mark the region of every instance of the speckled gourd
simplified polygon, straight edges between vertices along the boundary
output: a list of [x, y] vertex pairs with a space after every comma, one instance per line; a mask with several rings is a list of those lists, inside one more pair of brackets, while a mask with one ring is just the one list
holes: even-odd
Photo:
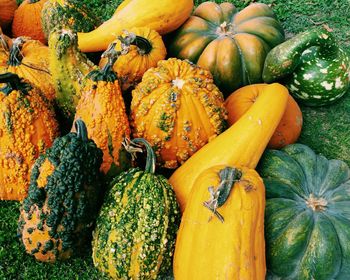
[[263, 179], [266, 189], [265, 233], [267, 258], [267, 268], [272, 274], [270, 279], [311, 280], [315, 279], [320, 280], [347, 279], [349, 275], [350, 265], [350, 248], [349, 244], [350, 228], [350, 169], [345, 162], [338, 160], [329, 160], [321, 155], [316, 155], [314, 151], [302, 144], [292, 144], [281, 150], [267, 150], [259, 163], [258, 171]]
[[291, 94], [299, 101], [310, 106], [318, 106], [330, 104], [343, 96], [347, 91], [350, 85], [350, 57], [337, 43], [331, 32], [321, 28], [316, 28], [301, 33], [272, 49], [266, 58], [263, 73], [263, 80], [268, 83], [280, 80], [287, 86]]
[[93, 261], [96, 268], [114, 279], [159, 279], [172, 270], [172, 257], [175, 244], [176, 235], [180, 221], [180, 213], [172, 187], [163, 176], [154, 174], [155, 170], [155, 156], [150, 145], [142, 139], [134, 139], [132, 143], [142, 143], [146, 144], [147, 157], [145, 170], [134, 168], [120, 174], [110, 185], [110, 190], [106, 196], [93, 233], [92, 254]]
[[225, 130], [227, 116], [223, 96], [214, 83], [211, 73], [189, 62], [174, 58], [159, 61], [157, 67], [149, 69], [144, 75], [141, 82], [132, 93], [131, 112], [131, 122], [134, 137], [144, 138], [154, 147], [158, 163], [167, 168], [174, 168], [184, 163], [187, 159], [208, 142]]
[[118, 78], [112, 68], [118, 56], [113, 44], [103, 55], [109, 60], [102, 69], [94, 70], [87, 75], [82, 89], [81, 96], [76, 109], [75, 119], [82, 119], [86, 125], [89, 136], [103, 152], [103, 161], [101, 167], [101, 171], [106, 174], [111, 178], [127, 168], [130, 164], [127, 154], [122, 145], [125, 137], [130, 139], [130, 128], [124, 102], [119, 84]]
[[76, 111], [76, 107], [81, 96], [82, 83], [86, 75], [97, 67], [82, 53], [79, 50], [77, 46], [77, 34], [69, 30], [59, 30], [51, 33], [49, 41], [50, 70], [56, 91], [56, 101], [64, 117], [70, 121], [70, 126], [71, 126]]
[[55, 138], [58, 134], [58, 125], [55, 119], [53, 110], [42, 96], [41, 92], [27, 81], [21, 80], [16, 74], [10, 73], [0, 74], [0, 89], [0, 200], [23, 200], [27, 195], [30, 177], [30, 170], [38, 156], [51, 146]]
[[21, 207], [18, 228], [18, 233], [27, 253], [34, 256], [37, 260], [45, 262], [54, 262], [58, 260], [65, 260], [82, 252], [83, 248], [88, 248], [91, 240], [91, 234], [98, 211], [101, 204], [101, 194], [103, 187], [99, 170], [102, 160], [102, 151], [96, 147], [95, 143], [88, 138], [86, 128], [82, 120], [76, 121], [77, 133], [70, 133], [55, 140], [53, 146], [38, 158], [33, 167], [28, 195]]

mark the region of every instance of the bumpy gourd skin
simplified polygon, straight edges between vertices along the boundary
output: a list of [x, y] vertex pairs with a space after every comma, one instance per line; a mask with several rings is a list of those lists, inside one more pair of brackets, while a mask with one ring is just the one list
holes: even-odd
[[209, 71], [200, 68], [186, 61], [171, 58], [158, 62], [158, 67], [149, 69], [144, 75], [142, 81], [132, 93], [131, 114], [131, 122], [134, 137], [142, 137], [151, 143], [158, 157], [158, 162], [167, 168], [174, 168], [183, 163], [193, 154], [208, 142], [225, 130], [227, 115], [222, 94], [214, 84], [212, 76]]
[[42, 96], [41, 92], [26, 82], [21, 82], [19, 90], [11, 90], [7, 87], [0, 88], [0, 199], [9, 200], [22, 200], [26, 197], [29, 184], [29, 173], [31, 167], [40, 154], [44, 152], [46, 148], [50, 147], [58, 133], [58, 125], [55, 119], [54, 113]]
[[56, 139], [53, 145], [45, 154], [40, 156], [33, 167], [28, 197], [24, 201], [21, 209], [18, 230], [27, 252], [40, 261], [53, 262], [59, 259], [64, 260], [79, 252], [88, 245], [88, 241], [91, 236], [92, 227], [100, 205], [101, 181], [99, 170], [102, 160], [102, 151], [98, 149], [93, 141], [78, 137], [76, 133], [70, 133], [65, 136]]

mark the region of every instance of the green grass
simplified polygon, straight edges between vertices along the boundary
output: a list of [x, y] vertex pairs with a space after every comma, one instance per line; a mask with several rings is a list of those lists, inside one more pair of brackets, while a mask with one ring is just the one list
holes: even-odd
[[[104, 279], [93, 267], [91, 257], [91, 252], [86, 252], [86, 256], [73, 259], [63, 263], [49, 264], [36, 262], [33, 258], [25, 253], [24, 249], [16, 237], [17, 221], [19, 213], [19, 202], [0, 202], [0, 280], [25, 279], [70, 279]], [[348, 0], [310, 0], [306, 1], [292, 0], [264, 0], [263, 2], [271, 5], [277, 16], [281, 21], [285, 29], [288, 38], [311, 27], [325, 24], [332, 29], [340, 44], [349, 51], [350, 43], [350, 22], [348, 16], [350, 12], [350, 6]], [[350, 93], [347, 96], [331, 106], [318, 108], [302, 107], [304, 115], [304, 125], [300, 141], [310, 146], [318, 153], [322, 153], [328, 157], [342, 159], [350, 165]], [[119, 1], [83, 0], [89, 7], [96, 8], [97, 14], [102, 18], [107, 19], [113, 12]], [[231, 1], [241, 8], [247, 5], [252, 1]], [[195, 1], [196, 4], [204, 1]]]

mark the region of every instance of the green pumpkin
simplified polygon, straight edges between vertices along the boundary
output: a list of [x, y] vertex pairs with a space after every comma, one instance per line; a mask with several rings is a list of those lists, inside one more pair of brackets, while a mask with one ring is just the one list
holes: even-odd
[[267, 55], [263, 72], [263, 78], [265, 82], [269, 83], [281, 80], [288, 88], [291, 94], [299, 101], [309, 106], [318, 106], [330, 104], [343, 96], [347, 91], [350, 85], [350, 59], [348, 55], [342, 48], [338, 46], [332, 34], [324, 29], [315, 28], [299, 34], [287, 41], [277, 46]]
[[214, 78], [215, 83], [223, 93], [227, 95], [231, 93], [236, 89], [245, 85], [262, 82], [262, 71], [266, 55], [272, 48], [284, 41], [284, 32], [282, 27], [276, 18], [271, 8], [262, 3], [254, 3], [240, 11], [231, 3], [223, 3], [219, 4], [207, 1], [201, 4], [196, 8], [193, 14], [178, 30], [175, 34], [171, 35], [170, 42], [168, 49], [170, 56], [176, 57], [182, 59], [187, 59], [203, 68], [210, 70]]
[[154, 174], [155, 166], [155, 155], [150, 145], [144, 139], [134, 139], [132, 143], [142, 143], [146, 145], [147, 159], [145, 170], [134, 168], [121, 174], [111, 183], [111, 187], [106, 197], [98, 218], [96, 227], [93, 234], [93, 262], [97, 269], [115, 279], [155, 279], [172, 271], [172, 258], [176, 236], [180, 221], [180, 213], [173, 189], [163, 176]]
[[77, 133], [72, 132], [62, 137], [56, 138], [51, 148], [47, 149], [45, 153], [38, 158], [32, 169], [29, 191], [21, 207], [18, 229], [19, 236], [25, 247], [26, 251], [40, 261], [51, 262], [67, 259], [82, 252], [88, 248], [91, 238], [92, 229], [100, 207], [103, 188], [102, 179], [99, 169], [102, 162], [102, 152], [93, 141], [87, 138], [86, 125], [80, 120], [76, 120], [76, 127]]
[[102, 23], [93, 13], [89, 11], [82, 1], [72, 0], [48, 0], [44, 5], [41, 13], [41, 17], [44, 34], [47, 39], [48, 39], [51, 32], [55, 30], [59, 30], [63, 28], [68, 28], [76, 32], [88, 32], [95, 29], [97, 27]]
[[314, 280], [349, 279], [350, 269], [350, 170], [345, 162], [338, 160], [327, 160], [323, 155], [317, 155], [307, 146], [300, 144], [292, 144], [281, 150], [267, 150], [259, 164], [258, 171], [264, 181], [266, 188], [265, 234], [268, 270], [274, 275], [271, 279], [306, 280]]

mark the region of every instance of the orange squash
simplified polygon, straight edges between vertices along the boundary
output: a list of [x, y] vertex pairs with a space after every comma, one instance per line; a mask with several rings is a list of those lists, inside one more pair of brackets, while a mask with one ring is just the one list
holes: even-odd
[[24, 0], [15, 12], [12, 25], [12, 33], [14, 37], [27, 36], [34, 40], [38, 40], [44, 44], [48, 43], [44, 35], [41, 20], [41, 12], [44, 5], [47, 0]]
[[15, 11], [17, 8], [17, 4], [16, 0], [0, 0], [0, 8], [1, 6], [0, 13], [0, 27], [5, 29], [6, 28], [10, 25], [13, 19]]
[[[126, 90], [131, 87], [135, 87], [141, 80], [144, 73], [151, 67], [156, 67], [158, 61], [165, 59], [166, 55], [166, 49], [161, 36], [155, 31], [146, 27], [139, 28], [132, 28], [128, 31], [124, 31], [123, 35], [116, 40], [116, 50], [122, 52], [113, 66], [113, 70], [117, 73], [118, 77], [121, 82], [122, 89]], [[101, 69], [108, 62], [107, 58], [101, 58], [100, 65]]]
[[89, 73], [86, 78], [81, 93], [81, 97], [76, 108], [75, 120], [82, 119], [86, 125], [89, 136], [103, 152], [103, 162], [100, 169], [103, 173], [108, 174], [109, 177], [113, 177], [121, 171], [126, 169], [128, 165], [126, 153], [123, 149], [122, 143], [125, 137], [130, 139], [130, 129], [128, 119], [122, 94], [116, 74], [113, 72], [112, 67], [117, 57], [117, 53], [114, 49], [114, 43], [103, 55], [109, 60], [102, 70], [94, 70]]
[[29, 184], [30, 174], [30, 169], [39, 155], [52, 145], [53, 141], [58, 134], [58, 125], [54, 117], [54, 113], [46, 101], [41, 95], [40, 91], [26, 81], [21, 80], [16, 74], [10, 73], [0, 74], [0, 84], [4, 83], [5, 87], [0, 88], [0, 200], [22, 200], [26, 197]]
[[198, 175], [207, 169], [215, 165], [244, 166], [250, 168], [255, 168], [269, 141], [280, 121], [284, 113], [289, 95], [288, 90], [283, 86], [277, 83], [275, 83], [265, 87], [251, 108], [232, 126], [223, 133], [214, 139], [198, 151], [173, 173], [169, 180], [175, 191], [181, 210], [184, 210], [191, 190]]
[[[303, 121], [302, 113], [298, 105], [290, 94], [287, 104], [285, 112], [280, 122], [270, 140], [268, 146], [269, 148], [278, 149], [282, 148], [285, 146], [296, 142], [300, 135]], [[237, 122], [242, 115], [252, 106], [262, 92], [263, 88], [267, 86], [266, 84], [258, 84], [254, 85], [248, 85], [237, 90], [228, 97], [225, 101], [225, 106], [228, 112], [228, 122], [230, 126]]]
[[212, 167], [202, 172], [196, 179], [186, 208], [183, 214], [177, 237], [173, 265], [175, 279], [179, 280], [196, 279], [206, 280], [219, 279], [241, 280], [246, 279], [256, 280], [265, 279], [266, 268], [265, 255], [264, 227], [265, 191], [263, 181], [255, 170], [243, 167], [239, 169], [223, 165]]
[[187, 159], [208, 142], [224, 131], [226, 123], [226, 112], [224, 105], [223, 95], [214, 84], [212, 76], [209, 71], [200, 68], [186, 61], [172, 58], [158, 62], [158, 67], [149, 69], [144, 75], [141, 82], [132, 93], [131, 112], [131, 123], [134, 138], [145, 138], [153, 147], [157, 156], [158, 163], [167, 168], [174, 168], [184, 163]]
[[12, 72], [16, 74], [20, 77], [28, 80], [43, 93], [46, 98], [51, 102], [55, 97], [55, 90], [49, 68], [49, 49], [39, 41], [31, 39], [27, 37], [19, 37], [12, 40], [12, 45], [9, 51], [9, 55], [5, 66], [0, 64], [0, 73]]
[[116, 36], [121, 35], [123, 30], [127, 30], [133, 27], [148, 27], [156, 31], [162, 35], [177, 29], [191, 14], [193, 7], [193, 0], [180, 0], [176, 1], [170, 0], [126, 0], [124, 3], [123, 1], [114, 14], [110, 19], [94, 30], [88, 33], [78, 33], [78, 37], [79, 49], [83, 52], [94, 52], [104, 50], [106, 50], [109, 44], [115, 40]]

